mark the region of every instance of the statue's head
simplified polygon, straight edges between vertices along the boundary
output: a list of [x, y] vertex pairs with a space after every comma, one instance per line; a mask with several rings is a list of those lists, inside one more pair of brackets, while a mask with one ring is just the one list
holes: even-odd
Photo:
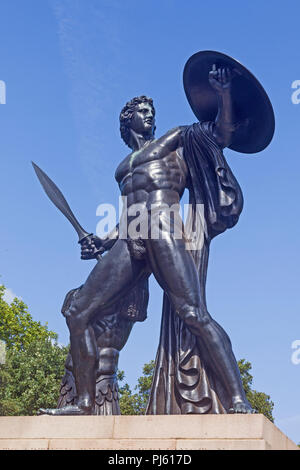
[[131, 130], [148, 138], [154, 135], [156, 127], [155, 126], [155, 109], [153, 105], [153, 101], [151, 98], [144, 96], [136, 97], [126, 103], [120, 114], [120, 128], [121, 136], [125, 143], [130, 147], [130, 142]]

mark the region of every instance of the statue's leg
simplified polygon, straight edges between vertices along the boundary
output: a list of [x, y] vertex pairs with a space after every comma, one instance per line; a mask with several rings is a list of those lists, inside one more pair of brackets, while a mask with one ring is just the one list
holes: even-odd
[[95, 333], [91, 323], [95, 315], [114, 303], [120, 298], [137, 282], [144, 273], [146, 266], [144, 261], [132, 260], [125, 240], [118, 240], [109, 252], [95, 266], [85, 283], [73, 298], [69, 307], [64, 313], [70, 333], [70, 343], [77, 394], [76, 403], [59, 409], [47, 410], [41, 410], [42, 413], [57, 415], [72, 414], [70, 415], [93, 414], [95, 391], [97, 348]]
[[184, 239], [176, 239], [168, 233], [164, 233], [164, 239], [156, 240], [151, 239], [146, 242], [148, 256], [152, 271], [161, 286], [167, 294], [176, 312], [182, 319], [191, 332], [198, 337], [200, 342], [205, 346], [208, 361], [222, 382], [227, 391], [232, 404], [231, 412], [252, 412], [251, 408], [246, 398], [243, 388], [237, 363], [233, 353], [229, 337], [217, 322], [208, 313], [204, 296], [204, 289], [200, 286], [198, 273], [190, 251], [186, 250]]
[[[95, 409], [95, 414], [100, 415], [120, 415], [117, 371], [118, 367], [119, 351], [121, 351], [127, 340], [132, 329], [134, 322], [124, 317], [120, 314], [119, 303], [113, 306], [113, 313], [106, 313], [105, 316], [99, 319], [97, 317], [93, 325], [97, 342], [99, 360], [97, 361], [96, 374], [96, 386]], [[120, 302], [126, 302], [126, 296]]]
[[118, 384], [117, 373], [119, 354], [119, 350], [111, 346], [107, 347], [102, 347], [98, 348], [99, 356], [96, 381], [95, 415], [120, 415], [120, 408], [118, 398]]

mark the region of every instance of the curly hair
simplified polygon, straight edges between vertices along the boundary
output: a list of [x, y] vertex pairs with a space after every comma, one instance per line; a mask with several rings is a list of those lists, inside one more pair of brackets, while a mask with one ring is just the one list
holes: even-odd
[[[130, 134], [130, 123], [134, 112], [137, 106], [142, 103], [148, 103], [152, 108], [154, 114], [155, 116], [155, 110], [152, 99], [146, 96], [142, 95], [143, 96], [135, 97], [128, 102], [126, 104], [123, 108], [120, 114], [120, 130], [121, 136], [126, 145], [129, 146]], [[154, 133], [156, 128], [154, 127]]]

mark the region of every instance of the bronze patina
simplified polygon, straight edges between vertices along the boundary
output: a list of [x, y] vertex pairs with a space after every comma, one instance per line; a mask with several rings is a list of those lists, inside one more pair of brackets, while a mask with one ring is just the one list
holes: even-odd
[[[137, 204], [143, 207], [147, 230], [134, 235], [120, 236], [125, 224], [116, 227], [110, 237], [104, 239], [88, 234], [81, 241], [83, 259], [99, 258], [99, 253], [105, 253], [95, 266], [84, 284], [67, 295], [62, 310], [70, 332], [70, 350], [58, 408], [40, 410], [51, 415], [119, 414], [116, 374], [118, 356], [128, 337], [134, 322], [145, 320], [148, 298], [148, 277], [153, 274], [164, 292], [161, 332], [151, 392], [147, 410], [149, 414], [222, 413], [253, 413], [246, 398], [237, 364], [228, 335], [209, 313], [206, 304], [205, 287], [210, 243], [213, 238], [236, 224], [243, 207], [242, 192], [223, 154], [223, 149], [227, 147], [243, 153], [253, 153], [263, 150], [271, 141], [274, 130], [274, 116], [271, 104], [261, 85], [252, 74], [234, 59], [214, 51], [204, 51], [193, 55], [186, 64], [184, 72], [184, 85], [188, 100], [198, 120], [196, 124], [176, 127], [155, 139], [155, 111], [152, 99], [145, 96], [135, 97], [126, 104], [120, 114], [120, 134], [131, 151], [117, 167], [115, 175], [122, 196], [127, 198], [126, 230], [132, 219], [131, 209]], [[190, 195], [190, 220], [196, 243], [192, 249], [188, 246], [190, 239], [179, 213], [179, 203], [186, 187]], [[153, 213], [160, 235], [153, 236]], [[202, 219], [198, 213], [198, 208], [202, 208]]]

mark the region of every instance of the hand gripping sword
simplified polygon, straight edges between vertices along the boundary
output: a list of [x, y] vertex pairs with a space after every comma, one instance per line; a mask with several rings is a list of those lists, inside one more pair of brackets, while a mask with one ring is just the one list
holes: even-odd
[[[38, 178], [44, 190], [49, 198], [52, 202], [63, 214], [67, 218], [74, 228], [78, 235], [79, 239], [78, 243], [81, 244], [90, 237], [93, 235], [85, 231], [81, 226], [74, 215], [62, 193], [51, 179], [33, 162], [32, 163], [33, 167]], [[94, 254], [96, 259], [100, 260], [101, 258], [100, 250], [96, 250]]]

